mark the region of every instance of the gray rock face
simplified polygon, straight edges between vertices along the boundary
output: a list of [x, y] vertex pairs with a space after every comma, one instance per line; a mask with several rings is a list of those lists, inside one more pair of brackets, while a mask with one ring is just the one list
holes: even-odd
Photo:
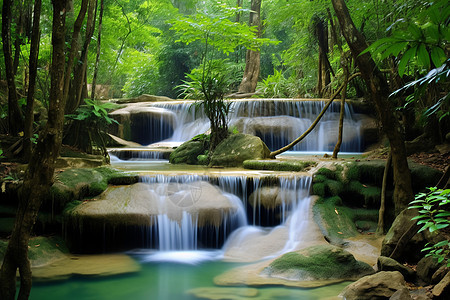
[[219, 144], [216, 148], [211, 158], [210, 165], [213, 166], [227, 166], [225, 167], [241, 166], [245, 160], [254, 159], [261, 159], [268, 158], [270, 151], [261, 139], [255, 136], [244, 134], [233, 134]]
[[415, 274], [414, 270], [397, 262], [397, 261], [391, 258], [383, 256], [379, 256], [377, 263], [377, 266], [379, 271], [399, 271], [406, 279], [411, 280], [414, 278]]
[[[403, 275], [397, 271], [389, 272], [383, 271], [372, 275], [366, 276], [351, 284], [344, 289], [339, 296], [343, 297], [347, 300], [362, 300], [385, 299], [392, 297], [396, 292], [407, 288]], [[397, 299], [403, 299], [402, 297]]]

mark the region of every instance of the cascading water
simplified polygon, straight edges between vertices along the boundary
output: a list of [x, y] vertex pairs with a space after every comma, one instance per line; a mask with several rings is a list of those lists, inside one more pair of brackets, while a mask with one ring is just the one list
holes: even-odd
[[[169, 176], [159, 174], [154, 176], [142, 176], [142, 181], [153, 185], [149, 192], [158, 194], [159, 200], [159, 210], [164, 212], [167, 206], [173, 205], [173, 195], [179, 195], [176, 199], [182, 199], [175, 204], [187, 207], [196, 205], [198, 195], [204, 193], [205, 184], [213, 183], [217, 185], [236, 210], [228, 213], [224, 212], [219, 226], [210, 232], [206, 233], [210, 229], [199, 225], [199, 216], [183, 209], [180, 219], [172, 219], [169, 212], [159, 214], [154, 220], [154, 228], [151, 234], [156, 241], [159, 252], [152, 254], [147, 260], [160, 260], [181, 261], [192, 263], [192, 258], [196, 262], [203, 259], [199, 255], [211, 260], [211, 253], [198, 251], [205, 248], [216, 248], [225, 242], [220, 253], [215, 252], [215, 258], [224, 256], [231, 258], [241, 255], [232, 250], [237, 249], [245, 252], [246, 244], [251, 243], [255, 246], [267, 236], [275, 236], [282, 232], [281, 239], [267, 251], [263, 251], [257, 259], [291, 251], [299, 247], [303, 237], [304, 228], [309, 219], [310, 201], [309, 197], [310, 177], [298, 176], [270, 178], [269, 182], [263, 178], [242, 176], [175, 175]], [[277, 198], [272, 200], [277, 202], [276, 207], [264, 208], [261, 189], [270, 188], [279, 190]], [[279, 215], [278, 226], [274, 227], [260, 227], [264, 223], [262, 210], [267, 210], [270, 215]], [[210, 241], [208, 245], [204, 243], [205, 239]], [[248, 220], [252, 220], [252, 225], [248, 225]], [[187, 250], [190, 257], [185, 257]], [[175, 255], [173, 251], [180, 252]]]
[[[229, 120], [229, 126], [236, 127], [239, 132], [257, 135], [268, 145], [269, 149], [274, 150], [286, 145], [302, 134], [312, 123], [325, 105], [326, 101], [303, 101], [283, 99], [273, 99], [269, 100], [241, 100], [231, 101]], [[209, 121], [202, 112], [191, 108], [192, 102], [173, 103], [165, 102], [152, 104], [162, 111], [166, 111], [174, 113], [176, 121], [169, 125], [173, 127], [173, 134], [165, 136], [165, 141], [184, 142], [199, 134], [205, 133], [209, 128]], [[336, 143], [340, 106], [340, 102], [333, 102], [315, 129], [304, 141], [294, 147], [293, 151], [331, 151]], [[349, 103], [345, 104], [344, 130], [345, 134], [341, 148], [342, 152], [361, 152], [363, 144], [360, 133], [361, 124]], [[148, 132], [149, 135], [161, 136], [159, 130], [167, 125], [162, 124], [156, 127], [158, 132]]]

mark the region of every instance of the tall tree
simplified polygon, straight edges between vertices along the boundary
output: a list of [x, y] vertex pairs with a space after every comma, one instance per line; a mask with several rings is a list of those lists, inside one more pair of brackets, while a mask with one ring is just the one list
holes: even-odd
[[[240, 93], [251, 93], [255, 92], [260, 72], [260, 50], [252, 50], [248, 49], [246, 55], [246, 66], [244, 72], [243, 78], [238, 91]], [[261, 9], [261, 4], [262, 0], [251, 0], [251, 7], [249, 23], [250, 26], [255, 27], [256, 34], [257, 38], [261, 36], [261, 19], [260, 15]]]
[[0, 274], [0, 299], [11, 300], [15, 299], [16, 289], [16, 271], [19, 270], [20, 278], [20, 288], [18, 299], [27, 299], [30, 293], [32, 280], [30, 263], [28, 257], [28, 241], [40, 207], [43, 199], [48, 192], [52, 183], [56, 160], [60, 152], [63, 128], [65, 102], [65, 98], [63, 94], [64, 88], [65, 58], [66, 8], [67, 0], [53, 0], [52, 51], [52, 63], [50, 72], [51, 78], [51, 86], [49, 103], [48, 120], [44, 129], [41, 133], [36, 147], [26, 172], [23, 184], [17, 213], [13, 230], [6, 250]]
[[397, 214], [408, 205], [413, 198], [413, 193], [411, 183], [411, 174], [408, 166], [406, 152], [402, 127], [394, 113], [394, 109], [392, 104], [388, 98], [390, 93], [387, 81], [376, 65], [369, 53], [361, 54], [367, 47], [366, 41], [363, 35], [357, 29], [350, 15], [344, 0], [332, 0], [333, 7], [339, 21], [342, 33], [350, 49], [352, 54], [370, 93], [370, 97], [376, 108], [384, 131], [389, 140], [391, 148], [394, 179], [394, 198], [395, 210]]
[[18, 103], [19, 98], [17, 93], [15, 81], [15, 73], [12, 54], [11, 36], [12, 8], [14, 0], [3, 0], [2, 17], [2, 33], [3, 49], [5, 65], [5, 69], [8, 91], [8, 120], [9, 132], [14, 135], [20, 132], [23, 126], [23, 116]]
[[101, 46], [102, 26], [103, 21], [104, 5], [104, 0], [101, 0], [100, 5], [99, 17], [98, 28], [97, 43], [97, 47], [96, 58], [94, 66], [94, 72], [92, 81], [91, 94], [91, 99], [95, 101], [95, 96], [97, 80], [98, 71], [100, 56], [101, 50]]
[[87, 67], [87, 61], [88, 49], [94, 32], [95, 26], [95, 21], [97, 2], [96, 0], [88, 0], [88, 5], [86, 27], [86, 31], [85, 35], [82, 49], [80, 57], [78, 61], [74, 66], [74, 75], [70, 85], [70, 90], [67, 101], [66, 106], [66, 113], [73, 113], [79, 106], [83, 95], [82, 91], [85, 86], [86, 73]]
[[23, 143], [24, 155], [25, 158], [29, 158], [31, 154], [31, 150], [32, 146], [31, 139], [33, 130], [34, 112], [34, 95], [36, 83], [37, 72], [38, 56], [39, 52], [40, 32], [40, 20], [42, 0], [36, 0], [34, 6], [33, 20], [33, 24], [31, 40], [31, 45], [29, 61], [29, 80], [27, 98], [27, 103], [25, 116], [24, 135]]

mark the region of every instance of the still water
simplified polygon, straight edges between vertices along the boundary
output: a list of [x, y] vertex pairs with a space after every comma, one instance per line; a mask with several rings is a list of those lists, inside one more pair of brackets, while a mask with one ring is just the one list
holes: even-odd
[[[142, 268], [139, 272], [130, 274], [105, 277], [74, 277], [68, 280], [45, 283], [34, 283], [31, 293], [30, 299], [34, 300], [45, 299], [86, 300], [90, 299], [94, 300], [114, 300], [131, 299], [135, 300], [152, 299], [164, 300], [181, 299], [213, 299], [192, 294], [193, 290], [199, 288], [218, 288], [213, 281], [214, 277], [229, 269], [243, 265], [242, 263], [232, 263], [220, 261], [206, 261], [196, 264], [190, 264], [162, 261], [155, 261], [144, 255], [132, 255], [140, 263]], [[318, 288], [307, 289], [303, 288], [265, 287], [255, 289], [243, 286], [238, 288], [244, 292], [250, 289], [254, 296], [248, 297], [238, 297], [236, 288], [222, 287], [219, 289], [230, 289], [229, 293], [225, 290], [226, 295], [216, 299], [309, 299], [334, 299], [349, 282], [345, 282]]]

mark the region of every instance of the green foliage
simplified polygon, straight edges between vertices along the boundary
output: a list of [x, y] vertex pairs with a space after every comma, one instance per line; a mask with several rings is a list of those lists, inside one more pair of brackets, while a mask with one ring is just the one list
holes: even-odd
[[257, 38], [254, 29], [246, 24], [231, 21], [230, 18], [234, 18], [237, 13], [248, 11], [238, 7], [229, 7], [225, 4], [220, 4], [214, 7], [217, 9], [207, 14], [198, 13], [193, 16], [180, 17], [170, 21], [172, 25], [171, 29], [179, 33], [179, 41], [188, 45], [193, 42], [198, 41], [206, 45], [206, 55], [208, 45], [226, 54], [234, 52], [237, 46], [242, 46], [251, 50], [258, 50], [263, 44], [274, 43], [278, 43], [265, 38]]
[[[450, 203], [450, 189], [438, 189], [435, 187], [430, 187], [428, 193], [421, 193], [417, 194], [414, 201], [410, 202], [409, 209], [418, 209], [419, 214], [411, 219], [413, 220], [417, 220], [417, 224], [422, 226], [420, 227], [419, 232], [423, 231], [427, 229], [431, 232], [439, 232], [450, 225], [450, 213], [448, 210], [448, 206]], [[435, 244], [428, 243], [422, 250], [424, 252], [429, 252], [425, 255], [437, 258], [439, 263], [444, 262], [450, 267], [450, 243], [448, 239], [442, 241]]]
[[399, 20], [390, 27], [394, 27], [392, 36], [380, 39], [375, 42], [366, 49], [363, 53], [370, 51], [378, 55], [381, 61], [391, 55], [398, 56], [401, 54], [398, 64], [398, 72], [401, 77], [407, 72], [407, 66], [413, 63], [420, 67], [428, 69], [434, 65], [434, 67], [439, 67], [446, 61], [445, 46], [450, 40], [450, 31], [447, 24], [450, 13], [450, 7], [444, 3], [447, 1], [437, 1], [437, 4], [431, 6], [423, 13], [428, 16], [424, 23], [420, 24], [413, 22], [406, 22], [409, 20]]
[[4, 154], [3, 156], [3, 151], [0, 147], [0, 159], [5, 158]]
[[108, 111], [118, 107], [118, 104], [96, 100], [85, 99], [85, 105], [80, 106], [76, 111], [76, 114], [65, 116], [72, 121], [72, 129], [65, 138], [65, 143], [75, 146], [87, 153], [95, 153], [99, 151], [102, 154], [106, 156], [106, 144], [105, 140], [106, 136], [106, 131], [109, 125], [118, 122], [108, 116]]

